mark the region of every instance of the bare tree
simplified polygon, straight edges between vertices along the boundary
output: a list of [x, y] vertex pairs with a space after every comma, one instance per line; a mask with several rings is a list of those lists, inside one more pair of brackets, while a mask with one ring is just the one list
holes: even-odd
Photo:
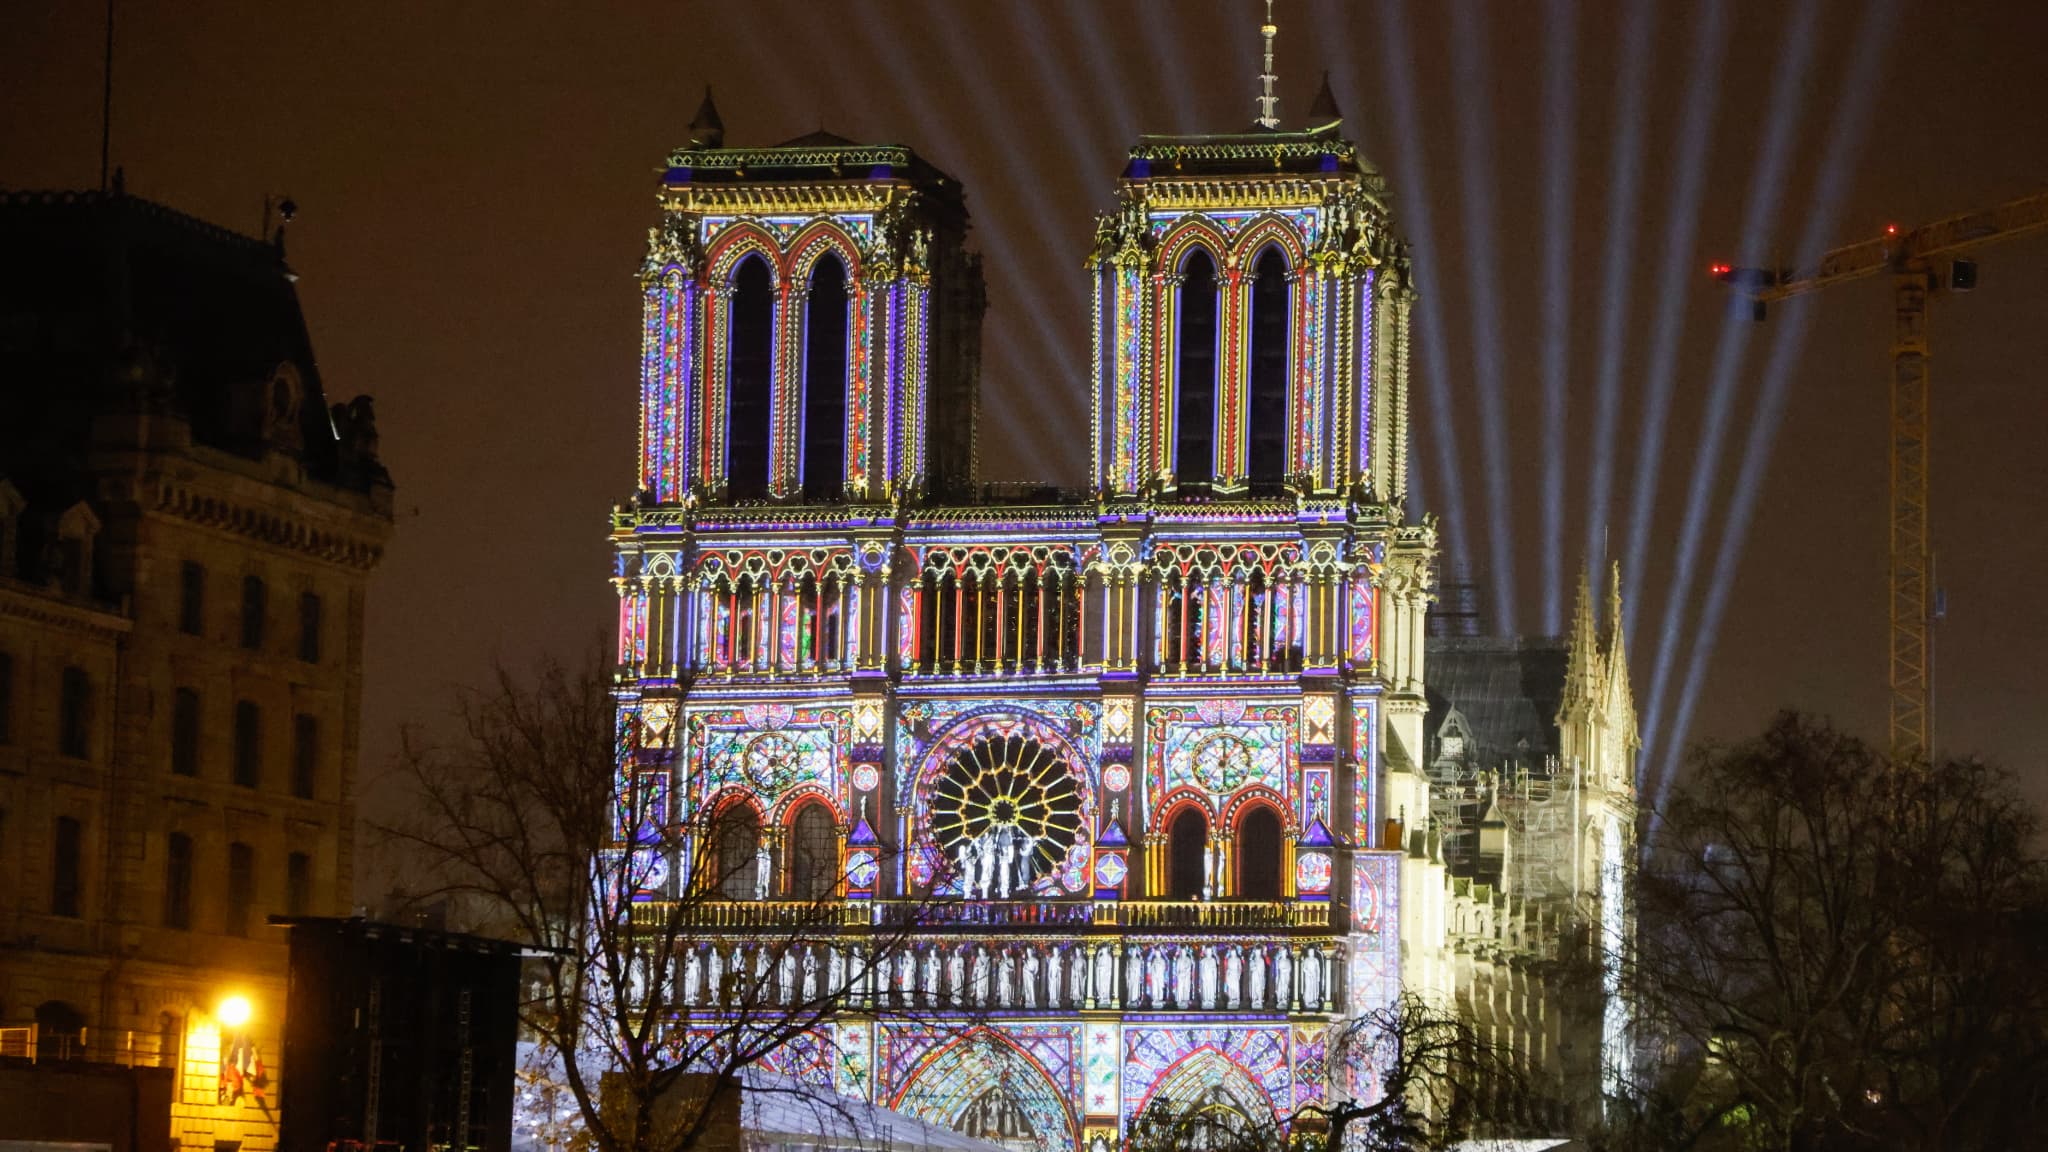
[[[411, 791], [410, 815], [384, 829], [390, 845], [414, 863], [420, 899], [445, 899], [477, 930], [517, 940], [532, 951], [520, 1018], [547, 1063], [550, 1082], [572, 1099], [588, 1144], [599, 1152], [683, 1152], [737, 1119], [741, 1073], [775, 1062], [830, 1070], [834, 1060], [820, 1025], [846, 1012], [881, 1018], [920, 1010], [885, 978], [923, 918], [918, 908], [895, 904], [886, 924], [865, 902], [847, 901], [837, 853], [795, 889], [770, 901], [758, 823], [746, 809], [681, 813], [666, 747], [639, 747], [649, 736], [619, 722], [608, 678], [595, 657], [577, 671], [549, 661], [529, 684], [501, 668], [490, 691], [468, 694], [460, 704], [460, 738], [435, 745], [408, 731], [397, 772]], [[830, 1107], [829, 1090], [798, 1078], [755, 1077], [748, 1090], [796, 1090], [813, 1106]]]
[[1134, 1121], [1128, 1146], [1134, 1152], [1262, 1152], [1287, 1146], [1373, 1152], [1436, 1152], [1474, 1136], [1543, 1131], [1554, 1115], [1536, 1082], [1515, 1055], [1491, 1044], [1467, 1021], [1413, 993], [1404, 993], [1392, 1003], [1343, 1022], [1330, 1039], [1332, 1065], [1364, 1061], [1377, 1071], [1380, 1092], [1375, 1099], [1350, 1099], [1298, 1109], [1282, 1121], [1222, 1097], [1185, 1100], [1156, 1097]]
[[1787, 714], [1755, 742], [1695, 757], [1690, 778], [1664, 813], [1640, 882], [1638, 946], [1627, 964], [1629, 989], [1676, 1080], [1623, 1109], [1666, 1147], [1959, 1149], [2025, 1146], [2048, 1119], [2048, 1002], [2038, 977], [2048, 959], [2048, 908], [2033, 816], [2002, 773], [1973, 761], [1896, 764], [1827, 725]]

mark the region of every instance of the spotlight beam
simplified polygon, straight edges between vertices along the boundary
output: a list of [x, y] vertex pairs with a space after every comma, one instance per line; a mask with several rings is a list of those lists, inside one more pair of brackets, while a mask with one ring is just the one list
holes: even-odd
[[1489, 545], [1497, 626], [1503, 635], [1516, 635], [1514, 516], [1508, 478], [1513, 465], [1509, 450], [1501, 339], [1501, 311], [1498, 288], [1491, 116], [1485, 103], [1492, 95], [1487, 81], [1487, 37], [1479, 0], [1454, 0], [1452, 7], [1452, 57], [1457, 80], [1454, 106], [1459, 128], [1459, 146], [1466, 242], [1464, 246], [1467, 285], [1471, 300], [1474, 343], [1474, 385], [1478, 394], [1488, 503]]
[[[1698, 573], [1698, 558], [1705, 541], [1716, 480], [1723, 475], [1723, 447], [1739, 386], [1739, 373], [1753, 330], [1747, 307], [1732, 298], [1722, 305], [1723, 326], [1710, 372], [1703, 431], [1696, 450], [1670, 588], [1667, 592], [1642, 730], [1646, 750], [1662, 735], [1665, 702], [1679, 652], [1690, 644], [1681, 627]], [[1782, 44], [1769, 105], [1780, 112], [1771, 120], [1747, 196], [1741, 235], [1745, 244], [1758, 244], [1777, 211], [1803, 106], [1803, 86], [1817, 42], [1819, 0], [1800, 0]]]
[[1465, 503], [1449, 394], [1444, 340], [1438, 314], [1441, 295], [1427, 183], [1422, 173], [1422, 150], [1406, 0], [1391, 0], [1379, 6], [1383, 75], [1394, 122], [1395, 148], [1401, 162], [1393, 168], [1404, 222], [1421, 291], [1414, 310], [1419, 366], [1428, 410], [1443, 502], [1441, 523], [1450, 555], [1469, 561], [1470, 556], [1465, 535]]
[[[1692, 256], [1697, 235], [1705, 183], [1706, 160], [1713, 131], [1722, 64], [1728, 44], [1727, 0], [1708, 0], [1699, 9], [1699, 23], [1693, 40], [1695, 47], [1680, 130], [1681, 156], [1674, 177], [1657, 287], [1657, 304], [1644, 397], [1627, 538], [1626, 572], [1638, 580], [1643, 572], [1671, 403], [1689, 288], [1695, 281]], [[1625, 611], [1628, 631], [1632, 634], [1639, 598], [1631, 599]]]
[[[1572, 202], [1574, 181], [1573, 158], [1576, 117], [1576, 79], [1573, 74], [1576, 45], [1577, 0], [1545, 0], [1544, 156], [1545, 160], [1542, 365], [1542, 443], [1549, 445], [1565, 444], [1567, 435]], [[1562, 550], [1568, 454], [1550, 452], [1542, 477], [1542, 538], [1544, 549], [1542, 628], [1545, 635], [1559, 635], [1563, 629], [1564, 568]]]
[[[1692, 715], [1734, 583], [1732, 570], [1739, 563], [1789, 395], [1792, 374], [1799, 361], [1807, 330], [1806, 308], [1804, 302], [1785, 308], [1784, 321], [1765, 369], [1758, 405], [1744, 448], [1735, 492], [1716, 554], [1728, 573], [1709, 587], [1659, 775], [1656, 806], [1660, 808], [1674, 780]], [[1836, 105], [1842, 109], [1826, 150], [1802, 237], [1795, 253], [1795, 267], [1809, 266], [1823, 251], [1834, 234], [1856, 160], [1868, 132], [1885, 55], [1901, 10], [1900, 0], [1879, 0], [1865, 12]]]
[[1594, 428], [1586, 523], [1588, 568], [1595, 573], [1604, 569], [1608, 512], [1618, 440], [1622, 363], [1630, 300], [1629, 284], [1634, 265], [1635, 223], [1640, 182], [1646, 79], [1651, 56], [1655, 6], [1653, 0], [1627, 4], [1623, 21], [1621, 68], [1616, 86], [1618, 136], [1611, 158], [1608, 211], [1601, 282], [1606, 294], [1598, 338]]

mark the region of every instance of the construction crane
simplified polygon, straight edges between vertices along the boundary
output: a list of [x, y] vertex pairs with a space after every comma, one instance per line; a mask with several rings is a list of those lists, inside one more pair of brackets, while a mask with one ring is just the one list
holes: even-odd
[[1756, 320], [1763, 320], [1770, 302], [1888, 273], [1893, 281], [1893, 329], [1890, 384], [1889, 733], [1894, 762], [1907, 763], [1929, 756], [1932, 748], [1932, 682], [1929, 639], [1932, 553], [1929, 528], [1930, 350], [1928, 324], [1929, 297], [1944, 289], [1966, 292], [1976, 286], [1977, 266], [1966, 254], [1984, 246], [2048, 230], [2048, 191], [1903, 231], [1889, 224], [1880, 237], [1830, 250], [1811, 271], [1711, 265], [1711, 275], [1751, 296]]

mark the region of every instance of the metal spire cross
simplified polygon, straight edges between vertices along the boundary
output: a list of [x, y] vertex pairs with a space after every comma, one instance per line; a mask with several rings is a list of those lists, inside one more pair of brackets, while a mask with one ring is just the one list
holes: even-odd
[[1260, 115], [1255, 122], [1266, 129], [1278, 129], [1277, 105], [1278, 99], [1274, 92], [1274, 85], [1277, 78], [1274, 73], [1273, 44], [1277, 29], [1273, 17], [1273, 0], [1266, 0], [1266, 18], [1260, 29], [1263, 39], [1263, 71], [1260, 77], [1262, 89], [1257, 101], [1260, 107]]

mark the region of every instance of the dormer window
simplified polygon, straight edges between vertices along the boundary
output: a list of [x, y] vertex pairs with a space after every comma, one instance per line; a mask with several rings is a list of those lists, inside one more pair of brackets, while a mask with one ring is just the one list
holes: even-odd
[[17, 570], [20, 513], [25, 509], [25, 501], [16, 487], [5, 478], [0, 478], [0, 577], [13, 576]]
[[57, 521], [53, 564], [49, 575], [67, 595], [90, 596], [93, 590], [93, 555], [95, 539], [102, 525], [88, 505], [81, 501], [66, 511]]

